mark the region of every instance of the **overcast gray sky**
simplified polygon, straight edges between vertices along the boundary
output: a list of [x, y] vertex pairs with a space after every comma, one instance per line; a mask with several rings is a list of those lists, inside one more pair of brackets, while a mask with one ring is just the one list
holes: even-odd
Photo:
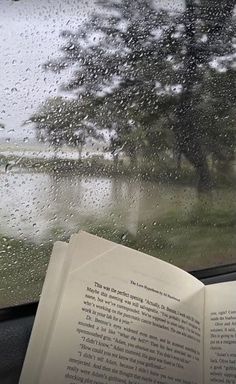
[[[79, 25], [95, 10], [94, 1], [88, 0], [21, 0], [17, 1], [1, 0], [0, 15], [0, 32], [1, 36], [0, 45], [1, 54], [0, 59], [0, 123], [5, 123], [5, 129], [0, 131], [0, 145], [7, 142], [20, 144], [29, 139], [29, 143], [34, 139], [33, 127], [22, 127], [22, 125], [46, 98], [58, 94], [59, 85], [70, 75], [69, 71], [60, 75], [43, 71], [42, 64], [48, 60], [59, 55], [59, 49], [63, 42], [59, 35], [63, 29], [77, 30]], [[169, 1], [165, 0], [158, 0], [157, 5], [171, 8], [180, 6], [182, 0]]]

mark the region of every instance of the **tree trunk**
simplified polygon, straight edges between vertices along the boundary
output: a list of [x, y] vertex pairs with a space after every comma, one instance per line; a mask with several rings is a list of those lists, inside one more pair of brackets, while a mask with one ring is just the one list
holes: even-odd
[[206, 154], [204, 154], [201, 147], [200, 146], [197, 150], [198, 155], [196, 156], [192, 156], [192, 153], [188, 151], [185, 154], [186, 157], [195, 168], [196, 171], [198, 176], [198, 192], [207, 192], [212, 190], [213, 185], [211, 175], [209, 169], [208, 162], [207, 164]]
[[137, 167], [137, 158], [136, 153], [131, 153], [130, 156], [130, 164], [131, 168], [136, 169]]
[[[212, 184], [211, 177], [207, 161], [206, 154], [203, 149], [201, 128], [197, 121], [198, 117], [195, 112], [194, 103], [195, 87], [200, 81], [197, 64], [198, 62], [197, 42], [196, 37], [197, 15], [200, 8], [203, 20], [208, 30], [208, 46], [214, 48], [215, 43], [224, 36], [225, 30], [227, 28], [228, 20], [233, 15], [233, 11], [236, 3], [236, 0], [225, 0], [221, 2], [217, 2], [213, 0], [202, 1], [199, 8], [199, 2], [196, 0], [185, 0], [186, 7], [184, 25], [185, 23], [185, 31], [186, 51], [183, 63], [183, 75], [181, 81], [183, 85], [183, 90], [180, 99], [179, 105], [176, 112], [177, 122], [175, 126], [175, 133], [178, 145], [181, 151], [195, 168], [199, 178], [198, 187], [199, 192], [212, 190]], [[208, 61], [211, 50], [209, 47], [208, 54], [205, 52], [204, 63]]]
[[82, 158], [82, 145], [83, 144], [79, 143], [78, 148], [78, 157], [80, 161]]
[[132, 145], [132, 142], [129, 148], [129, 152], [128, 150], [130, 161], [130, 166], [134, 169], [138, 168], [137, 167], [137, 151], [135, 145]]
[[173, 152], [173, 158], [176, 163], [176, 167], [178, 172], [182, 171], [181, 170], [182, 160], [182, 154], [179, 149], [175, 149]]
[[119, 158], [119, 154], [117, 153], [113, 153], [113, 158], [114, 168], [115, 172], [118, 172], [118, 166]]
[[184, 64], [183, 73], [181, 81], [183, 88], [177, 108], [176, 113], [177, 120], [174, 129], [178, 148], [185, 156], [194, 167], [199, 177], [198, 188], [199, 192], [204, 191], [211, 190], [212, 184], [207, 162], [206, 155], [202, 147], [202, 136], [195, 112], [194, 97], [196, 83], [199, 81], [198, 76], [196, 45], [196, 22], [197, 18], [196, 13], [196, 6], [194, 0], [186, 0], [185, 25], [186, 51], [183, 64]]

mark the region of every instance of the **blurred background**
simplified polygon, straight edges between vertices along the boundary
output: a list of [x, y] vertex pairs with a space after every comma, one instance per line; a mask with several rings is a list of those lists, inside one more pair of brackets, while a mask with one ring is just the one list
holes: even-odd
[[57, 240], [68, 240], [71, 234], [82, 229], [165, 260], [189, 271], [236, 262], [236, 203], [235, 199], [236, 169], [235, 151], [236, 141], [236, 27], [235, 0], [189, 0], [172, 2], [167, 0], [99, 0], [95, 1], [77, 0], [22, 0], [16, 1], [2, 0], [0, 15], [1, 42], [0, 69], [0, 219], [0, 307], [38, 300], [53, 243]]

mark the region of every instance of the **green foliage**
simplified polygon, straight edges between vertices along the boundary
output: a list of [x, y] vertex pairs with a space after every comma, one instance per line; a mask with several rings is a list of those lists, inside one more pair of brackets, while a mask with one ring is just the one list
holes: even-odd
[[[69, 66], [76, 65], [73, 76], [68, 83], [62, 85], [63, 90], [74, 94], [75, 100], [70, 101], [60, 98], [48, 101], [32, 119], [36, 124], [39, 139], [44, 137], [55, 146], [65, 143], [72, 145], [83, 145], [85, 137], [98, 136], [98, 130], [105, 128], [110, 131], [109, 149], [117, 160], [121, 150], [134, 160], [138, 157], [154, 157], [159, 158], [168, 150], [184, 155], [197, 170], [201, 183], [210, 185], [207, 156], [211, 156], [217, 161], [227, 161], [234, 156], [236, 139], [235, 128], [235, 88], [236, 74], [234, 64], [235, 46], [234, 41], [236, 32], [234, 10], [235, 0], [224, 0], [219, 8], [213, 0], [186, 0], [184, 12], [172, 12], [156, 8], [151, 0], [98, 1], [99, 8], [88, 22], [84, 23], [77, 32], [63, 31], [61, 35], [65, 40], [61, 58], [56, 61], [47, 63], [44, 67], [60, 72]], [[217, 62], [217, 66], [212, 65]]]
[[36, 131], [38, 140], [42, 142], [47, 142], [54, 147], [58, 148], [65, 144], [74, 147], [84, 146], [87, 138], [92, 137], [96, 139], [103, 139], [102, 135], [97, 131], [94, 125], [89, 124], [86, 120], [87, 116], [86, 105], [83, 105], [76, 100], [67, 100], [61, 97], [48, 99], [46, 102], [39, 110], [36, 114], [31, 117], [25, 124], [33, 122], [36, 124]]

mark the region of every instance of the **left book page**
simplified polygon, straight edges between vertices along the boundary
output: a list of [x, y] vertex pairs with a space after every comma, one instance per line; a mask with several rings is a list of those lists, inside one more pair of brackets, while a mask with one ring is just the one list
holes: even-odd
[[[187, 273], [167, 263], [141, 253], [85, 233], [80, 233], [77, 238], [77, 243], [71, 256], [70, 268], [66, 277], [63, 292], [51, 330], [50, 337], [39, 377], [34, 383], [41, 384], [75, 384], [79, 383], [96, 384], [116, 383], [125, 384], [139, 384], [143, 383], [164, 384], [177, 383], [199, 384], [203, 383], [203, 327], [204, 285]], [[20, 384], [29, 384], [23, 380]]]
[[[45, 358], [50, 342], [52, 331], [60, 306], [63, 290], [67, 280], [69, 270], [74, 267], [75, 263], [77, 267], [92, 259], [100, 252], [110, 248], [110, 243], [103, 239], [99, 239], [96, 247], [87, 244], [87, 236], [84, 232], [79, 234], [73, 234], [70, 239], [69, 244], [59, 241], [54, 244], [48, 267], [34, 323], [26, 355], [21, 374], [19, 384], [37, 384], [39, 380]], [[85, 248], [85, 243], [87, 245], [86, 250], [80, 257], [78, 253], [80, 247]], [[80, 244], [78, 248], [78, 239], [80, 239]]]

